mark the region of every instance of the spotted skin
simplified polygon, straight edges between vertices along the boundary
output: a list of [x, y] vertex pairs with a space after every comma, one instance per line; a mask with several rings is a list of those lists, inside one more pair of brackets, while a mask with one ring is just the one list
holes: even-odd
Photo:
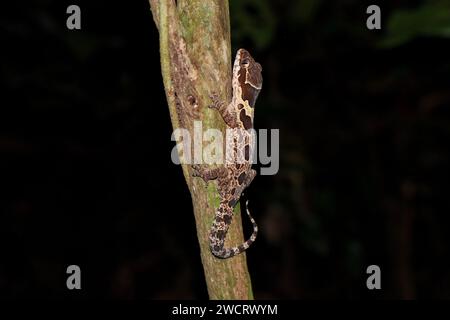
[[227, 104], [220, 100], [217, 94], [213, 94], [211, 108], [218, 110], [232, 134], [227, 146], [227, 158], [232, 160], [217, 168], [212, 168], [202, 165], [192, 165], [193, 176], [200, 177], [206, 181], [217, 180], [219, 196], [221, 200], [216, 212], [214, 221], [209, 234], [210, 247], [212, 254], [219, 258], [230, 258], [246, 250], [256, 239], [258, 228], [248, 209], [248, 200], [246, 204], [246, 210], [253, 226], [253, 233], [247, 241], [238, 246], [226, 248], [224, 244], [229, 227], [231, 225], [235, 206], [239, 200], [244, 189], [248, 187], [256, 175], [256, 171], [251, 168], [252, 162], [251, 156], [253, 139], [249, 129], [253, 129], [254, 109], [256, 99], [262, 87], [262, 68], [245, 49], [239, 49], [234, 62], [232, 82], [233, 94], [231, 102]]

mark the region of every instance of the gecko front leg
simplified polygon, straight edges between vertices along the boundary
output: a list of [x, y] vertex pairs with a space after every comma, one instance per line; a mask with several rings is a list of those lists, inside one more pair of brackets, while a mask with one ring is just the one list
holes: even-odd
[[227, 125], [232, 128], [236, 128], [238, 125], [238, 120], [236, 111], [234, 106], [232, 103], [228, 104], [227, 104], [218, 97], [220, 96], [216, 93], [213, 93], [210, 97], [212, 101], [212, 105], [208, 106], [212, 109], [217, 109], [220, 114]]

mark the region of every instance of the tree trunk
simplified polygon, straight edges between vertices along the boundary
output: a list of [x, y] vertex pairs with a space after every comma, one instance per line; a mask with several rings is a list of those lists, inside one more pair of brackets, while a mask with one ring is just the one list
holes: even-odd
[[[159, 31], [162, 74], [173, 128], [187, 128], [194, 139], [194, 120], [201, 121], [203, 131], [212, 128], [224, 131], [226, 126], [217, 111], [207, 109], [211, 102], [209, 95], [214, 92], [218, 92], [222, 99], [228, 101], [231, 97], [231, 58], [229, 13], [228, 0], [149, 0], [154, 20]], [[215, 182], [205, 183], [201, 178], [193, 178], [190, 165], [181, 165], [192, 198], [198, 238], [200, 245], [201, 257], [210, 299], [253, 299], [250, 276], [248, 272], [245, 253], [224, 260], [214, 257], [210, 250], [208, 237], [219, 201]], [[227, 246], [238, 244], [244, 242], [239, 204], [237, 205], [234, 219], [227, 236]]]

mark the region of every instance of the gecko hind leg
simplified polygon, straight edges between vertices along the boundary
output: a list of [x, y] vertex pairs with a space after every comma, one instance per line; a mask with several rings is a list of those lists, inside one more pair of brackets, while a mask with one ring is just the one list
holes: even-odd
[[205, 182], [207, 182], [211, 180], [214, 180], [226, 173], [226, 169], [224, 167], [220, 167], [210, 168], [209, 166], [203, 165], [192, 165], [192, 176], [194, 177], [198, 177], [202, 178]]
[[255, 177], [257, 173], [256, 172], [254, 169], [249, 169], [245, 174], [244, 179], [241, 185], [239, 185], [238, 189], [237, 187], [234, 196], [237, 197], [241, 197], [241, 196], [246, 188], [249, 186]]

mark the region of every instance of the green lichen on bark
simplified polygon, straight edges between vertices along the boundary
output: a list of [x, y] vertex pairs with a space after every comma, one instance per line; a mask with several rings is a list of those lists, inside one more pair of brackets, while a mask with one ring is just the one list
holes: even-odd
[[[211, 102], [209, 96], [212, 92], [219, 92], [224, 101], [231, 98], [231, 59], [229, 13], [228, 0], [177, 0], [149, 0], [154, 21], [160, 33], [161, 66], [164, 85], [172, 123], [174, 129], [183, 127], [191, 131], [193, 137], [193, 121], [195, 117], [195, 110], [186, 109], [192, 105], [192, 95], [198, 107], [198, 118], [202, 120], [203, 129], [214, 128], [224, 131], [226, 126], [218, 113], [206, 108]], [[189, 165], [181, 165], [192, 198], [200, 251], [208, 292], [210, 299], [253, 299], [250, 277], [248, 272], [245, 253], [225, 260], [215, 258], [210, 251], [208, 235], [219, 199], [215, 182], [211, 182], [207, 185], [200, 178], [193, 178]], [[226, 246], [240, 244], [244, 241], [239, 204], [235, 209], [235, 216], [227, 237]]]

